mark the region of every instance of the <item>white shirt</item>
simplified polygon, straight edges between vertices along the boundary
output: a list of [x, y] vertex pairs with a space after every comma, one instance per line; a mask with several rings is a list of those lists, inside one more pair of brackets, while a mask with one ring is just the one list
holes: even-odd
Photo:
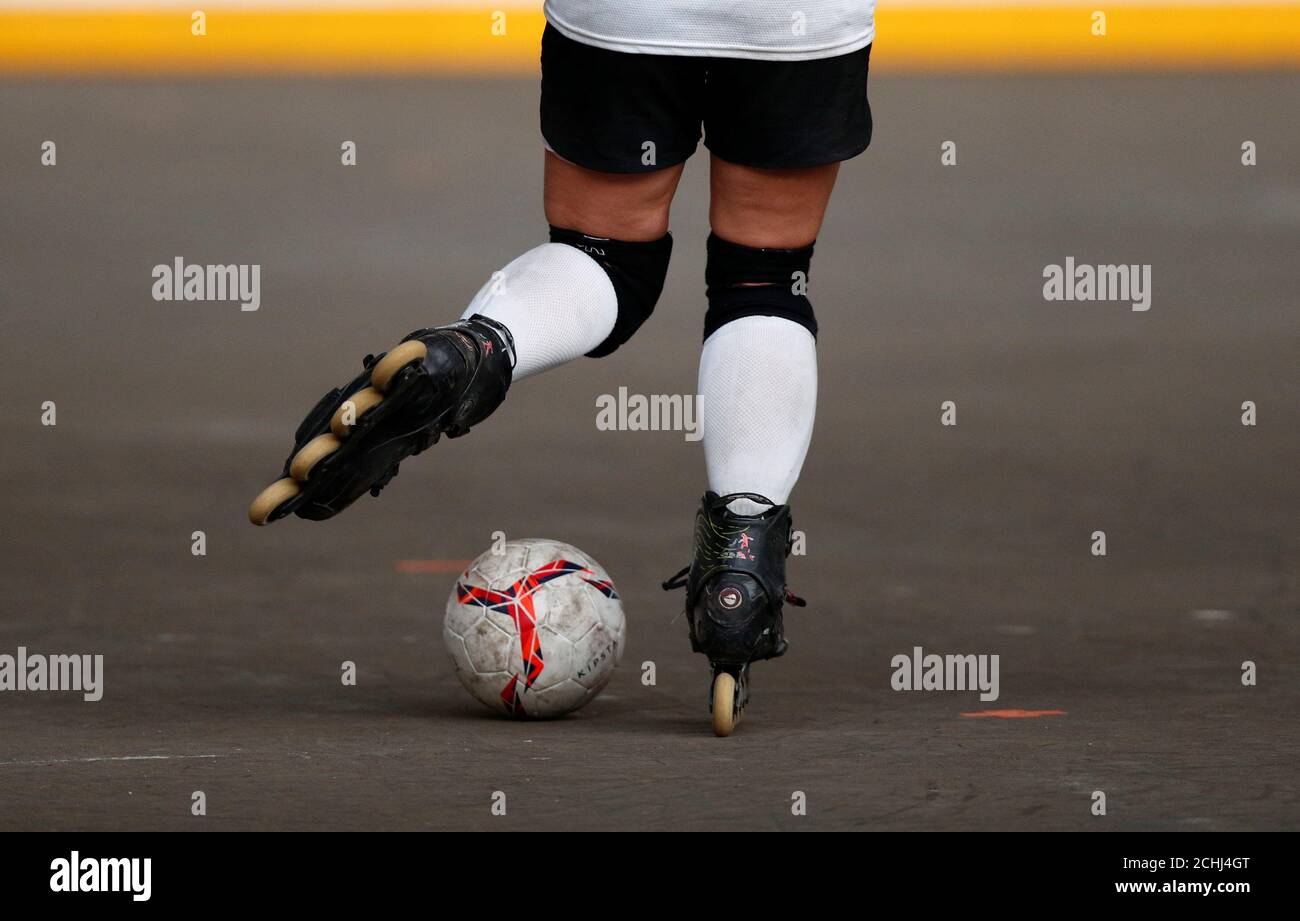
[[545, 16], [551, 25], [573, 41], [621, 52], [794, 61], [832, 57], [858, 50], [874, 40], [874, 0], [545, 0]]

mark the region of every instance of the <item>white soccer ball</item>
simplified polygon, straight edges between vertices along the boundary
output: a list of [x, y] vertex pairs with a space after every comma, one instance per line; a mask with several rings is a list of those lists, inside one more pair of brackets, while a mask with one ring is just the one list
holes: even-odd
[[474, 697], [494, 711], [517, 717], [554, 717], [576, 710], [594, 698], [609, 680], [622, 654], [627, 627], [618, 593], [603, 568], [589, 556], [571, 545], [548, 539], [511, 540], [480, 555], [458, 579], [448, 599], [443, 635], [459, 681]]

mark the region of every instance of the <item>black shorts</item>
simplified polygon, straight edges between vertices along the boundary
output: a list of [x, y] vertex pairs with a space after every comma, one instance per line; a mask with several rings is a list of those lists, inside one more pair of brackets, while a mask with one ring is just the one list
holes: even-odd
[[580, 44], [547, 25], [542, 40], [541, 129], [548, 146], [563, 159], [593, 170], [622, 173], [648, 172], [682, 163], [696, 150], [703, 125], [706, 148], [729, 163], [762, 168], [797, 168], [839, 162], [860, 154], [871, 142], [872, 120], [867, 98], [867, 77], [871, 45], [842, 56], [806, 61], [775, 61], [627, 53]]

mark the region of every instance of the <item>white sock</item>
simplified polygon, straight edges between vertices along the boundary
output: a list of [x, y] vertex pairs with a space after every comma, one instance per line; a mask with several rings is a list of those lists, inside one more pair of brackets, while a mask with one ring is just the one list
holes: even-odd
[[[801, 325], [779, 317], [751, 316], [728, 322], [715, 331], [704, 343], [699, 372], [699, 392], [703, 402], [703, 436], [709, 487], [720, 495], [742, 492], [757, 493], [777, 504], [785, 504], [798, 477], [810, 443], [815, 412], [817, 381], [815, 338]], [[740, 514], [758, 514], [767, 507], [749, 500], [736, 500], [728, 507]]]
[[546, 243], [522, 254], [490, 278], [466, 309], [463, 319], [478, 312], [507, 326], [514, 339], [516, 358], [513, 381], [547, 370], [590, 352], [610, 335], [617, 318], [617, 298], [610, 278], [596, 261], [579, 249], [562, 243]]

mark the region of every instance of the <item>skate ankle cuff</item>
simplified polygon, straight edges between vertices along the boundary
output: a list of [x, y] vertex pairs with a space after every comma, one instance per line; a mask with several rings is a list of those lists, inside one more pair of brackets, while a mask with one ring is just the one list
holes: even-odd
[[513, 335], [505, 325], [496, 320], [481, 314], [475, 313], [469, 317], [466, 322], [473, 323], [486, 328], [499, 340], [508, 359], [510, 368], [512, 372], [516, 364], [516, 355]]
[[711, 491], [705, 494], [696, 517], [694, 559], [687, 578], [687, 608], [693, 606], [700, 593], [711, 580], [727, 573], [750, 575], [761, 584], [771, 604], [778, 609], [786, 598], [785, 563], [791, 548], [792, 522], [788, 505], [775, 505], [759, 515], [741, 515], [731, 511], [727, 504], [739, 497], [768, 501], [765, 497], [750, 493], [734, 493], [722, 497]]
[[[735, 515], [743, 517], [760, 517], [767, 514], [774, 509], [779, 508], [780, 504], [773, 501], [760, 494], [747, 492], [719, 495], [716, 500], [717, 505], [725, 508]], [[757, 510], [751, 511], [744, 506], [752, 506]]]

